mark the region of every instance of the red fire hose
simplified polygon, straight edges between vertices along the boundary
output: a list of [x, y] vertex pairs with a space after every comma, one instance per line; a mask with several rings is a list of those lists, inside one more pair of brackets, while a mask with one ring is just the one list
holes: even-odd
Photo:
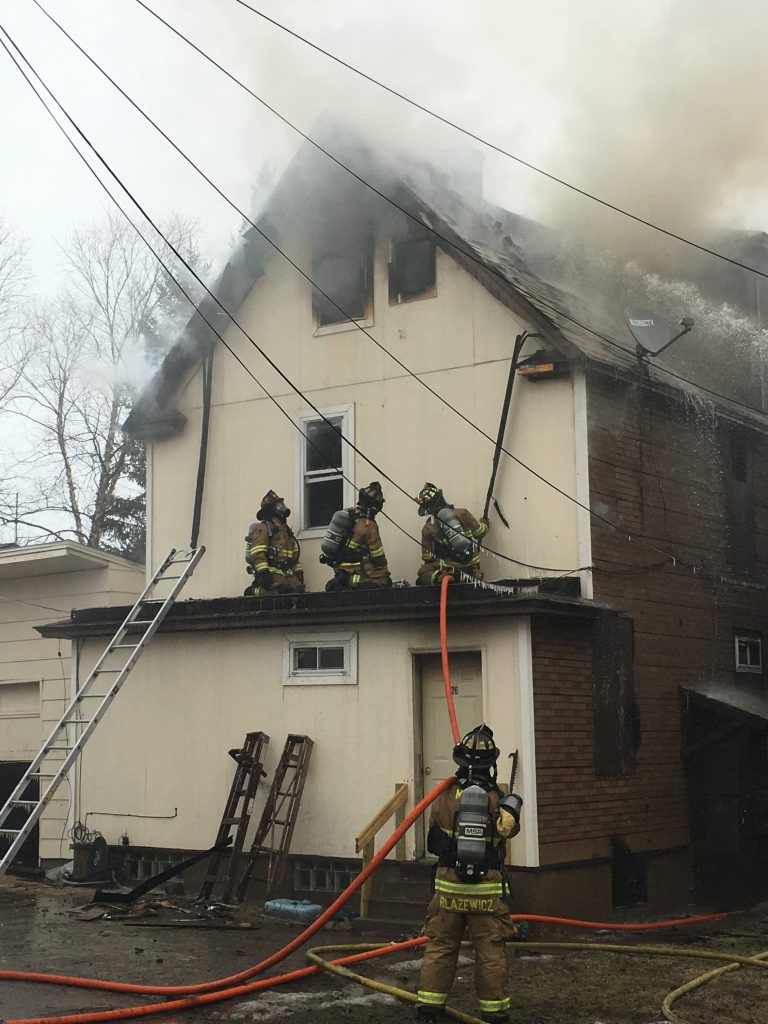
[[[318, 967], [310, 967], [244, 984], [249, 979], [276, 965], [299, 948], [321, 929], [363, 884], [431, 803], [455, 782], [452, 776], [436, 785], [413, 809], [383, 844], [370, 863], [317, 919], [287, 945], [256, 965], [231, 976], [196, 985], [174, 986], [144, 985], [40, 973], [0, 971], [0, 981], [22, 981], [128, 993], [185, 997], [177, 999], [117, 1009], [59, 1016], [6, 1020], [1, 1024], [86, 1024], [160, 1014], [231, 999], [309, 976], [317, 971]], [[652, 923], [624, 924], [582, 921], [542, 915], [524, 914], [510, 915], [513, 921], [537, 921], [580, 927], [619, 930], [647, 930], [718, 919], [730, 915], [720, 913]], [[447, 590], [453, 578], [447, 575], [441, 582], [440, 633], [444, 683], [452, 733], [457, 744], [461, 739], [451, 689], [447, 642]], [[344, 965], [415, 947], [427, 942], [426, 935], [376, 950], [345, 957], [331, 963]]]

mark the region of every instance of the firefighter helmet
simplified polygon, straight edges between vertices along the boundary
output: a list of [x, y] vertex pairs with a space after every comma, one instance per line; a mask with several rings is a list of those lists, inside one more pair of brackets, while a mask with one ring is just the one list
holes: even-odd
[[380, 483], [378, 481], [374, 481], [358, 491], [358, 507], [365, 510], [371, 510], [380, 511], [385, 501]]
[[260, 508], [255, 517], [261, 522], [272, 517], [277, 512], [286, 518], [290, 513], [290, 509], [286, 508], [283, 497], [278, 496], [274, 490], [269, 490], [264, 496], [261, 501]]
[[469, 731], [453, 749], [453, 759], [459, 766], [472, 769], [488, 769], [494, 766], [500, 754], [500, 750], [495, 745], [492, 728], [484, 724]]
[[419, 493], [417, 500], [419, 504], [418, 512], [420, 516], [424, 516], [436, 511], [447, 504], [442, 491], [438, 486], [430, 482], [426, 482]]

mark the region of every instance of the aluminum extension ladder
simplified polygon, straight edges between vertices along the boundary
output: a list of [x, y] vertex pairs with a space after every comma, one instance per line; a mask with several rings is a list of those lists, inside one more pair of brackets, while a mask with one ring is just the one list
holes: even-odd
[[246, 865], [237, 888], [236, 898], [239, 903], [245, 898], [250, 880], [260, 854], [268, 854], [266, 886], [267, 899], [280, 883], [286, 867], [288, 851], [296, 822], [314, 742], [305, 735], [289, 734], [274, 776], [272, 784], [252, 845]]
[[[62, 781], [76, 761], [86, 743], [193, 572], [205, 551], [203, 546], [182, 551], [172, 550], [138, 599], [74, 697], [45, 743], [0, 811], [0, 839], [11, 840], [0, 861], [0, 876], [5, 873]], [[28, 814], [20, 828], [5, 827], [11, 814]], [[156, 593], [163, 583], [174, 581], [166, 597]], [[36, 799], [25, 798], [26, 790], [37, 782]], [[62, 757], [51, 764], [45, 763], [52, 755]], [[101, 692], [92, 692], [95, 687]]]
[[[253, 803], [261, 778], [266, 775], [263, 766], [270, 737], [260, 731], [247, 733], [242, 748], [230, 750], [229, 755], [237, 762], [237, 767], [220, 825], [216, 840], [217, 847], [230, 836], [232, 828], [237, 826], [232, 847], [216, 849], [210, 859], [197, 902], [209, 900], [221, 873], [224, 885], [220, 900], [224, 903], [229, 903], [235, 887], [240, 858], [251, 817]], [[221, 869], [225, 856], [229, 857], [226, 868], [222, 874]]]

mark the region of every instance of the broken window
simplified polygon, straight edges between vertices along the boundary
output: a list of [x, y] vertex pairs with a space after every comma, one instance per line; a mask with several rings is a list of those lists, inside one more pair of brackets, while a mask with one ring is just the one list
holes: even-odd
[[404, 240], [392, 243], [389, 264], [389, 304], [396, 304], [414, 299], [434, 296], [436, 292], [436, 247], [433, 238], [420, 230]]
[[342, 249], [315, 258], [313, 265], [313, 278], [317, 286], [313, 290], [313, 312], [317, 329], [355, 321], [366, 321], [372, 319], [373, 307], [372, 278], [372, 245], [367, 241], [359, 240], [345, 244]]

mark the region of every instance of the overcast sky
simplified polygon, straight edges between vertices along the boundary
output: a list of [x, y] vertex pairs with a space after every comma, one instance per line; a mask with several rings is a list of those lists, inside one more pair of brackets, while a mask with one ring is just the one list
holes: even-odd
[[[386, 4], [348, 0], [254, 0], [254, 5], [403, 92], [555, 174], [679, 230], [700, 235], [707, 219], [764, 229], [768, 222], [768, 189], [764, 172], [768, 127], [762, 108], [767, 72], [762, 48], [768, 35], [767, 7], [752, 0], [725, 4], [720, 0], [621, 0], [540, 0], [536, 3], [389, 0]], [[253, 178], [267, 162], [278, 172], [298, 145], [298, 137], [131, 0], [41, 0], [80, 42], [238, 204], [250, 205]], [[307, 132], [324, 110], [366, 127], [382, 147], [407, 144], [429, 157], [447, 150], [458, 137], [281, 32], [231, 0], [146, 0], [155, 9]], [[203, 246], [216, 257], [225, 250], [240, 219], [139, 117], [29, 0], [5, 0], [1, 21], [76, 119], [155, 215], [179, 212], [201, 221]], [[57, 256], [52, 240], [72, 226], [96, 218], [107, 202], [6, 57], [0, 51], [0, 212], [30, 238], [38, 280], [54, 288]], [[521, 212], [590, 224], [595, 208], [502, 157], [488, 155], [484, 180], [489, 197]]]

